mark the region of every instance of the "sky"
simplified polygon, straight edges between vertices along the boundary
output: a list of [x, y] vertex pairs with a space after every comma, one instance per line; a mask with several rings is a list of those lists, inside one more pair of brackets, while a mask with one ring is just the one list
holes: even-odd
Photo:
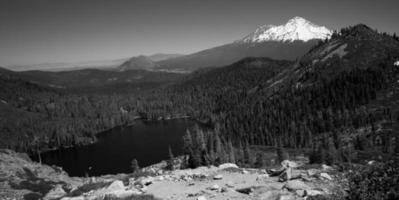
[[391, 33], [399, 33], [399, 0], [278, 0], [274, 1], [262, 0], [105, 0], [0, 0], [0, 66], [23, 65], [45, 63], [119, 59], [143, 54], [147, 55], [157, 53], [178, 53], [187, 54], [235, 41], [254, 31], [259, 25], [270, 24], [278, 25], [286, 23], [290, 18], [301, 16], [316, 24], [335, 30], [347, 26], [362, 23], [380, 31]]

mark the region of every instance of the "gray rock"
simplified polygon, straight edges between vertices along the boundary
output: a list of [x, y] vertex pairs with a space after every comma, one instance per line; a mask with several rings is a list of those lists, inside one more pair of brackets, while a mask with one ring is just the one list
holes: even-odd
[[304, 197], [306, 194], [306, 190], [296, 190], [295, 193], [300, 197]]
[[316, 169], [308, 169], [307, 171], [307, 175], [311, 177], [317, 175], [320, 171]]
[[219, 169], [232, 168], [237, 168], [239, 167], [235, 164], [231, 163], [226, 163], [219, 165]]
[[215, 184], [208, 189], [213, 190], [219, 190], [220, 188], [220, 186], [216, 184]]
[[254, 199], [265, 200], [291, 200], [295, 199], [295, 196], [292, 194], [288, 192], [279, 190], [270, 190], [272, 191], [267, 191], [263, 193], [256, 195], [256, 198]]
[[269, 175], [267, 174], [262, 174], [258, 176], [257, 176], [256, 180], [259, 181], [261, 181], [269, 178]]
[[46, 194], [43, 198], [44, 200], [57, 199], [58, 199], [66, 195], [66, 193], [62, 187], [62, 185], [58, 185], [60, 184], [57, 185]]
[[311, 190], [306, 190], [306, 194], [307, 196], [311, 196], [324, 195], [325, 193], [321, 191], [317, 190], [309, 189]]
[[205, 196], [200, 196], [196, 198], [198, 199], [196, 200], [207, 200]]
[[123, 190], [125, 189], [123, 182], [119, 180], [117, 180], [113, 182], [106, 188], [108, 191]]
[[334, 169], [332, 167], [324, 164], [321, 165], [323, 166], [321, 166], [323, 171], [328, 171]]
[[60, 199], [62, 200], [84, 200], [86, 199], [82, 196], [77, 196], [79, 197], [64, 197]]
[[228, 186], [226, 187], [233, 188], [234, 186], [233, 182], [230, 181], [224, 185]]
[[320, 173], [320, 178], [327, 179], [328, 180], [332, 180], [332, 178], [329, 174], [325, 173]]
[[290, 180], [289, 182], [288, 180], [284, 187], [285, 188], [286, 188], [291, 191], [302, 190], [306, 190], [310, 189], [310, 187], [302, 181], [298, 180]]
[[288, 160], [285, 160], [281, 162], [281, 166], [285, 168], [294, 168], [298, 167], [298, 164], [296, 162]]
[[212, 178], [215, 180], [219, 180], [223, 179], [223, 176], [219, 174], [217, 175], [216, 175]]

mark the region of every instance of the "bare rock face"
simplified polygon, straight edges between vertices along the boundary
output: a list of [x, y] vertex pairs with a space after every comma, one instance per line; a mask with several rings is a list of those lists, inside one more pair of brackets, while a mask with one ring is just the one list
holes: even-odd
[[118, 180], [117, 180], [113, 182], [105, 189], [109, 191], [124, 190], [125, 187], [124, 186], [123, 182]]
[[233, 168], [237, 168], [239, 167], [235, 164], [231, 163], [226, 163], [219, 165], [219, 169]]
[[310, 188], [309, 186], [302, 181], [298, 180], [290, 180], [289, 182], [288, 180], [284, 187], [291, 191], [302, 190], [309, 190]]
[[[259, 169], [241, 168], [231, 163], [225, 163], [218, 167], [201, 167], [194, 169], [173, 170], [144, 177], [134, 178], [130, 175], [113, 175], [91, 178], [71, 178], [59, 168], [42, 165], [33, 162], [14, 152], [0, 150], [0, 177], [18, 186], [22, 186], [22, 180], [31, 184], [44, 183], [47, 189], [44, 193], [33, 192], [25, 188], [18, 190], [10, 187], [6, 188], [0, 181], [0, 198], [13, 199], [23, 199], [26, 194], [35, 193], [39, 199], [84, 200], [95, 200], [107, 197], [117, 199], [127, 199], [134, 195], [153, 195], [157, 198], [184, 199], [197, 199], [202, 200], [211, 199], [215, 200], [230, 199], [250, 199], [283, 200], [302, 199], [311, 196], [326, 195], [331, 193], [323, 189], [330, 190], [333, 183], [332, 178], [327, 172], [320, 169], [315, 170], [311, 169], [306, 170], [295, 168], [296, 163], [291, 161], [284, 162], [281, 171], [292, 170], [292, 174], [301, 174], [297, 178], [279, 183], [279, 177]], [[121, 180], [128, 180], [126, 187]], [[305, 177], [319, 177], [306, 180]]]
[[57, 199], [62, 197], [66, 195], [67, 194], [62, 187], [62, 185], [58, 185], [60, 184], [57, 185], [46, 194], [43, 198], [44, 200], [48, 200]]
[[320, 178], [330, 180], [332, 180], [332, 177], [327, 173], [320, 173]]
[[[24, 195], [30, 195], [34, 194], [41, 199], [52, 199], [53, 196], [62, 197], [65, 191], [63, 193], [64, 188], [70, 188], [72, 189], [78, 187], [83, 184], [83, 179], [77, 177], [73, 178], [69, 177], [68, 174], [58, 167], [52, 167], [34, 162], [32, 162], [26, 154], [17, 153], [13, 151], [5, 149], [0, 149], [0, 179], [5, 180], [11, 184], [0, 184], [0, 191], [5, 191], [0, 194], [1, 198], [8, 199], [24, 199]], [[38, 192], [37, 188], [44, 188]]]

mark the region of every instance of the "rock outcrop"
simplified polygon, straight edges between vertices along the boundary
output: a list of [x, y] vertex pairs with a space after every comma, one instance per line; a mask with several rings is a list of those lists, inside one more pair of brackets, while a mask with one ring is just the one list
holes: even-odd
[[[38, 199], [85, 200], [122, 199], [146, 195], [151, 199], [207, 199], [219, 200], [224, 199], [304, 199], [310, 196], [327, 195], [337, 189], [336, 178], [330, 173], [338, 173], [331, 167], [325, 166], [314, 169], [308, 169], [292, 168], [293, 179], [283, 182], [279, 181], [279, 177], [269, 175], [264, 169], [240, 168], [236, 165], [231, 163], [222, 164], [218, 167], [212, 166], [170, 171], [155, 167], [160, 165], [151, 166], [142, 170], [147, 172], [150, 170], [156, 172], [151, 176], [137, 176], [137, 174], [121, 174], [87, 178], [69, 177], [61, 168], [48, 166], [33, 162], [25, 155], [6, 150], [0, 150], [0, 195], [2, 199]], [[290, 167], [299, 166], [291, 161], [282, 163]]]

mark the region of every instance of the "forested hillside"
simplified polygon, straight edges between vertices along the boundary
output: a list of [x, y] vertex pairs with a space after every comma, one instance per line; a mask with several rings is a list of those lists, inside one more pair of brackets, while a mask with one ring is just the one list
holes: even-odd
[[[173, 79], [179, 78], [179, 74], [157, 73], [150, 80], [148, 76], [149, 72], [133, 72], [121, 74], [117, 72], [110, 72], [95, 70], [86, 70], [70, 72], [62, 72], [56, 73], [50, 72], [18, 73], [3, 69], [0, 72], [0, 130], [1, 136], [0, 147], [14, 149], [20, 151], [35, 151], [64, 146], [87, 144], [95, 141], [95, 134], [113, 127], [130, 123], [135, 119], [144, 117], [138, 112], [142, 110], [141, 98], [150, 90], [157, 87], [165, 87]], [[106, 82], [107, 77], [118, 76], [122, 82], [111, 84]], [[129, 83], [125, 79], [134, 76], [142, 76], [142, 80], [136, 80]], [[89, 76], [92, 79], [98, 79], [96, 83], [90, 84]], [[66, 87], [54, 87], [54, 84], [65, 85]]]
[[135, 118], [156, 119], [168, 119], [174, 117], [189, 116], [194, 119], [211, 125], [214, 129], [205, 133], [199, 129], [194, 129], [186, 139], [186, 153], [203, 158], [194, 162], [196, 165], [238, 159], [252, 163], [253, 159], [244, 158], [249, 145], [259, 145], [292, 148], [314, 149], [312, 159], [333, 162], [339, 160], [348, 161], [356, 158], [354, 152], [359, 152], [360, 157], [365, 150], [378, 152], [383, 156], [399, 150], [397, 141], [398, 121], [397, 109], [399, 68], [393, 64], [399, 59], [399, 44], [398, 37], [376, 32], [363, 24], [343, 29], [338, 33], [334, 33], [331, 39], [320, 42], [298, 61], [278, 61], [265, 58], [247, 58], [228, 66], [214, 69], [204, 69], [188, 75], [183, 79], [176, 79], [173, 84], [139, 92], [128, 89], [121, 91], [117, 84], [112, 86], [112, 92], [79, 94], [61, 89], [41, 86], [27, 81], [11, 72], [1, 72], [1, 109], [13, 117], [2, 121], [2, 146], [23, 151], [67, 145], [85, 144], [94, 140], [94, 133], [119, 125], [131, 123]]
[[[224, 152], [232, 146], [246, 148], [244, 144], [313, 149], [312, 160], [333, 163], [339, 161], [350, 161], [371, 151], [379, 152], [373, 156], [389, 155], [399, 150], [398, 135], [398, 113], [396, 104], [398, 98], [397, 81], [399, 77], [399, 68], [393, 64], [399, 57], [399, 43], [397, 37], [378, 33], [363, 24], [343, 29], [329, 40], [320, 43], [296, 63], [287, 67], [279, 67], [280, 71], [270, 72], [269, 76], [260, 73], [246, 74], [238, 69], [236, 76], [224, 72], [222, 77], [212, 78], [212, 72], [206, 73], [203, 79], [195, 78], [186, 82], [174, 91], [178, 94], [185, 94], [179, 101], [193, 110], [202, 111], [193, 115], [201, 119], [208, 118], [215, 126], [214, 134], [204, 133], [199, 130], [189, 136], [188, 144], [200, 144], [185, 151], [201, 160], [195, 162], [204, 164], [218, 160], [230, 161], [238, 156], [229, 156]], [[216, 136], [221, 138], [225, 150], [216, 149], [214, 142], [208, 138]], [[228, 90], [236, 84], [241, 84], [240, 89]], [[233, 153], [240, 155], [243, 148]], [[245, 80], [236, 77], [242, 76]], [[230, 86], [225, 88], [225, 84]]]

